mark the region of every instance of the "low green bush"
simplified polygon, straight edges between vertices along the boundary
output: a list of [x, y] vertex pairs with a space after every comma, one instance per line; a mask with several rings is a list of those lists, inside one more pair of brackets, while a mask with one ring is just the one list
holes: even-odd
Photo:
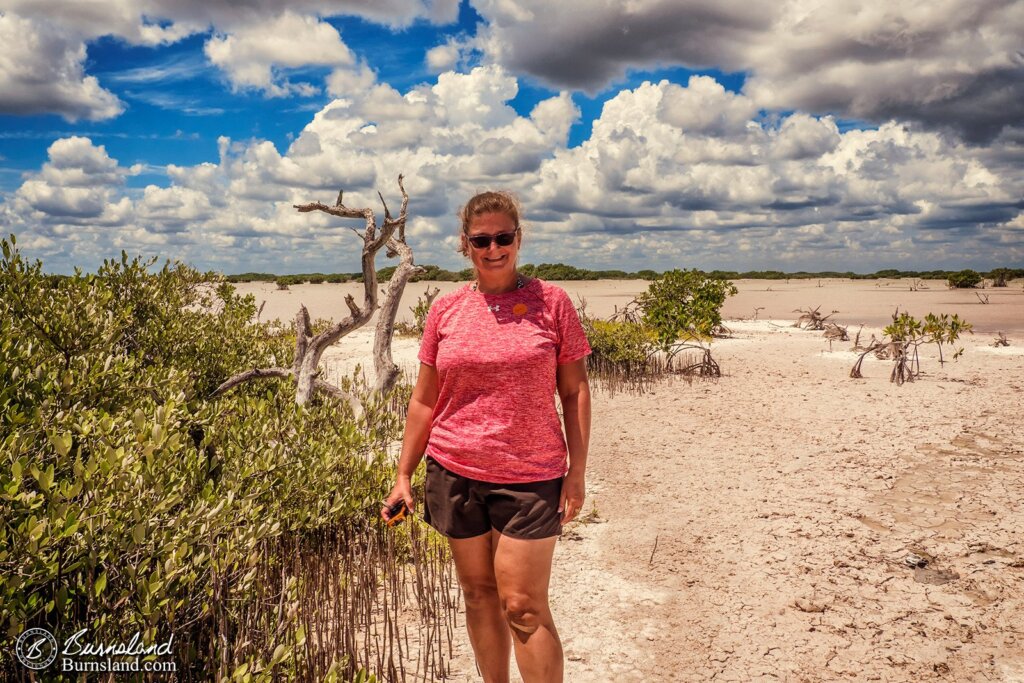
[[[419, 570], [444, 559], [439, 550], [414, 545], [414, 528], [386, 534], [375, 517], [394, 475], [384, 449], [401, 437], [402, 418], [391, 397], [368, 396], [359, 382], [346, 385], [365, 394], [366, 415], [357, 423], [343, 406], [324, 400], [297, 407], [292, 386], [285, 380], [246, 384], [213, 401], [211, 391], [239, 368], [290, 365], [295, 334], [278, 325], [254, 324], [254, 298], [238, 296], [222, 277], [175, 264], [151, 273], [153, 262], [127, 258], [104, 263], [97, 274], [50, 280], [18, 254], [13, 240], [4, 240], [0, 279], [0, 642], [5, 651], [25, 628], [40, 626], [65, 637], [85, 627], [91, 642], [127, 641], [137, 630], [148, 643], [173, 637], [179, 680], [227, 678], [239, 670], [238, 680], [322, 680], [329, 669], [344, 680], [389, 661], [384, 677], [397, 678], [393, 655], [355, 645], [385, 596], [392, 611], [405, 599], [398, 566], [404, 553], [418, 552]], [[452, 610], [442, 564], [420, 588], [420, 596]], [[306, 632], [326, 617], [325, 604], [333, 604], [334, 635], [308, 642]], [[0, 670], [13, 680], [17, 663], [7, 656]], [[49, 669], [46, 680], [60, 680], [62, 674]]]
[[949, 274], [947, 278], [948, 286], [952, 288], [972, 288], [982, 282], [982, 276], [976, 271], [970, 269], [966, 269], [958, 272]]
[[595, 360], [605, 360], [610, 363], [639, 367], [646, 362], [649, 357], [656, 349], [657, 337], [655, 333], [639, 323], [602, 320], [587, 320], [585, 328], [592, 351]]
[[643, 314], [643, 324], [655, 331], [662, 347], [666, 349], [681, 340], [707, 340], [719, 331], [722, 324], [720, 310], [727, 296], [736, 294], [737, 290], [729, 281], [709, 277], [700, 270], [669, 270], [662, 277], [651, 282], [646, 292], [636, 299]]
[[1006, 287], [1009, 281], [1017, 277], [1024, 277], [1024, 270], [1007, 268], [996, 268], [989, 272], [988, 276], [993, 282], [992, 287]]

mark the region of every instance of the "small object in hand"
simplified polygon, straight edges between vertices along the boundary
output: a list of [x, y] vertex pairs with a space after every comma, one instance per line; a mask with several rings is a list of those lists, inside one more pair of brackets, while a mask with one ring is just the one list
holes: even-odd
[[405, 503], [404, 499], [401, 499], [386, 507], [386, 524], [390, 527], [396, 526], [402, 523], [409, 511]]

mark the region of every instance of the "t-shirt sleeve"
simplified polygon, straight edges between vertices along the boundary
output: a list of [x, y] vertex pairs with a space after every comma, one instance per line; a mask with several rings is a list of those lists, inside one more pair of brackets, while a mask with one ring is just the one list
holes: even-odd
[[439, 341], [438, 332], [439, 307], [435, 304], [429, 309], [424, 326], [424, 330], [418, 355], [419, 360], [423, 363], [435, 367]]
[[577, 312], [568, 295], [564, 291], [559, 289], [556, 295], [553, 310], [555, 322], [558, 333], [557, 361], [559, 365], [569, 363], [584, 357], [592, 352]]

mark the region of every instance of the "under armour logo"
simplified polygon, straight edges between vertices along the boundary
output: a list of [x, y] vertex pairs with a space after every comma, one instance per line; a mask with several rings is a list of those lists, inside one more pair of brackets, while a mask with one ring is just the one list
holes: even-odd
[[492, 312], [496, 312], [500, 311], [500, 304], [495, 304], [497, 305], [489, 305], [487, 306], [488, 310]]

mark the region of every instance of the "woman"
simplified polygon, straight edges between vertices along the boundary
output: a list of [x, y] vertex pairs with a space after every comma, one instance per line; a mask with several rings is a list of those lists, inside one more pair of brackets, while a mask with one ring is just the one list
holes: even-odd
[[[486, 192], [474, 196], [461, 211], [461, 251], [472, 260], [477, 280], [435, 301], [428, 314], [419, 357], [421, 365], [409, 408], [396, 484], [386, 500], [389, 505], [402, 499], [412, 509], [411, 477], [424, 453], [427, 457], [424, 519], [448, 538], [465, 600], [469, 637], [484, 681], [498, 683], [509, 681], [509, 657], [512, 646], [523, 681], [562, 681], [563, 653], [547, 600], [553, 550], [562, 525], [577, 517], [585, 498], [585, 474], [590, 428], [590, 398], [584, 358], [591, 351], [572, 303], [561, 288], [516, 273], [517, 256], [522, 240], [517, 201], [508, 193]], [[564, 411], [565, 435], [553, 401], [556, 389]]]

